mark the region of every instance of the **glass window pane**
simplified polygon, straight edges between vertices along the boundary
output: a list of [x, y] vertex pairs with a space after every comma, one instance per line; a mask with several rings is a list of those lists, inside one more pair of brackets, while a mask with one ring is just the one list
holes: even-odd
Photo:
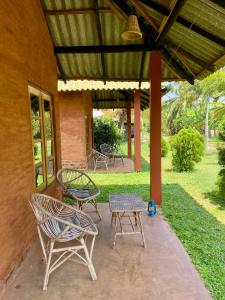
[[52, 128], [51, 119], [47, 118], [49, 119], [45, 119], [45, 133], [46, 139], [50, 139], [52, 136]]
[[48, 160], [48, 179], [54, 177], [54, 160]]
[[33, 139], [41, 139], [41, 127], [40, 120], [38, 119], [34, 119], [33, 117], [32, 122], [32, 127]]
[[53, 156], [53, 141], [51, 140], [47, 140], [47, 157], [49, 157]]
[[51, 118], [51, 106], [50, 101], [46, 100], [44, 100], [44, 112], [45, 118]]
[[35, 167], [35, 177], [36, 187], [37, 187], [43, 184], [44, 182], [43, 170], [43, 166], [41, 165], [37, 167]]
[[42, 162], [43, 158], [42, 157], [42, 146], [41, 142], [35, 142], [34, 145], [34, 160], [35, 164], [37, 164], [41, 162]]
[[30, 93], [31, 109], [32, 117], [36, 116], [40, 116], [39, 98], [38, 96], [31, 94]]

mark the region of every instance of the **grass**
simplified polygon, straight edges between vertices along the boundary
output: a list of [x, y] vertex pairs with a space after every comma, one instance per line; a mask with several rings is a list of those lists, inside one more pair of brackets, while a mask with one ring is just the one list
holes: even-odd
[[[182, 242], [187, 251], [191, 257], [193, 262], [214, 298], [220, 300], [225, 299], [225, 200], [219, 199], [215, 196], [216, 180], [219, 169], [217, 162], [217, 156], [215, 146], [215, 141], [211, 141], [209, 151], [204, 157], [202, 161], [198, 164], [193, 172], [189, 173], [178, 173], [173, 171], [171, 165], [171, 158], [169, 154], [167, 158], [162, 158], [163, 198], [163, 204], [162, 209], [165, 217]], [[116, 174], [92, 174], [91, 176], [102, 191], [98, 201], [108, 201], [108, 194], [115, 192], [137, 192], [141, 194], [144, 200], [148, 200], [149, 196], [149, 168], [148, 143], [142, 144], [142, 172], [138, 173]], [[125, 144], [122, 149], [125, 149]]]

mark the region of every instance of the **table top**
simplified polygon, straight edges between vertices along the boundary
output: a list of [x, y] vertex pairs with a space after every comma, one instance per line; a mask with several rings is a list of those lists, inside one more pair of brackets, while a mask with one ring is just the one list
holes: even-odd
[[119, 194], [110, 194], [109, 197], [109, 204], [111, 212], [137, 212], [146, 211], [147, 208], [140, 195], [136, 193], [123, 193]]

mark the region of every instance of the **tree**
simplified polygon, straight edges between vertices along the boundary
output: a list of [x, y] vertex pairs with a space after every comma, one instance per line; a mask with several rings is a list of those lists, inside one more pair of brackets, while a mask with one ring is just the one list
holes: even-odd
[[174, 128], [174, 120], [182, 116], [186, 110], [186, 109], [190, 108], [204, 112], [204, 116], [205, 124], [204, 128], [205, 136], [205, 145], [206, 151], [208, 148], [209, 118], [210, 106], [217, 102], [220, 96], [224, 95], [225, 91], [225, 69], [222, 69], [215, 72], [201, 81], [197, 80], [195, 81], [194, 85], [190, 85], [189, 83], [183, 82], [172, 87], [172, 91], [176, 96], [172, 100], [165, 104], [168, 110], [167, 125], [172, 129], [172, 133], [176, 133], [177, 127]]

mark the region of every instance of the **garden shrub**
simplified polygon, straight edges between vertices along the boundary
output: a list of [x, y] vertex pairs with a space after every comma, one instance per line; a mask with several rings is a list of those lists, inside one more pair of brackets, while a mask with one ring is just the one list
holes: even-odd
[[180, 130], [178, 134], [171, 138], [172, 161], [173, 168], [177, 171], [180, 172], [192, 171], [194, 167], [194, 164], [200, 161], [204, 153], [204, 139], [202, 135], [195, 129], [191, 128], [187, 128], [189, 129], [184, 129]]
[[218, 196], [224, 199], [225, 197], [225, 142], [224, 144], [225, 138], [225, 121], [221, 121], [221, 122], [218, 129], [219, 129], [219, 138], [221, 142], [217, 148], [218, 154], [218, 164], [222, 166], [222, 168], [219, 172], [217, 182], [218, 192]]
[[119, 146], [118, 145], [122, 142], [123, 138], [121, 131], [117, 126], [116, 122], [111, 119], [105, 118], [101, 117], [103, 118], [100, 118], [94, 119], [94, 148], [99, 151], [100, 151], [100, 145], [104, 143], [106, 143], [110, 145], [115, 149]]
[[225, 169], [223, 169], [225, 168], [221, 169], [218, 175], [218, 178], [216, 183], [218, 187], [218, 196], [222, 198], [223, 199], [225, 199]]
[[168, 153], [169, 148], [168, 150], [168, 144], [164, 138], [162, 138], [161, 145], [161, 157], [166, 157]]
[[223, 144], [219, 145], [217, 148], [218, 154], [218, 164], [222, 166], [224, 169], [225, 167], [225, 145], [221, 145]]

